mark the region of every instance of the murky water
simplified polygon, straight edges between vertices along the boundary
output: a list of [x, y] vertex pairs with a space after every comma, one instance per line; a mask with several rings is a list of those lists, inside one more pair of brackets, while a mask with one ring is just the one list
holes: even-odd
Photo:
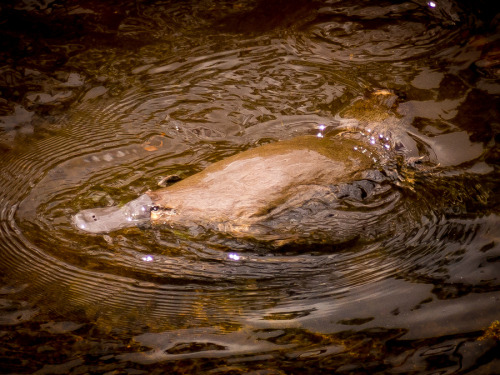
[[[442, 2], [331, 1], [249, 1], [228, 2], [162, 1], [125, 3], [26, 1], [1, 6], [0, 129], [0, 301], [1, 373], [205, 373], [209, 374], [390, 373], [498, 373], [499, 304], [500, 300], [498, 169], [500, 71], [498, 19], [494, 5]], [[408, 132], [425, 141], [430, 166], [401, 173], [391, 188], [403, 203], [381, 209], [377, 218], [385, 234], [373, 240], [327, 247], [310, 245], [289, 251], [264, 251], [234, 242], [229, 248], [207, 235], [193, 238], [165, 227], [133, 228], [95, 236], [74, 229], [70, 217], [84, 208], [123, 204], [152, 189], [167, 175], [190, 176], [219, 160], [258, 145], [307, 134], [334, 132], [340, 125], [339, 115], [353, 108], [358, 100], [381, 88], [396, 93], [401, 107], [410, 110]], [[393, 216], [401, 217], [401, 226], [384, 225]]]

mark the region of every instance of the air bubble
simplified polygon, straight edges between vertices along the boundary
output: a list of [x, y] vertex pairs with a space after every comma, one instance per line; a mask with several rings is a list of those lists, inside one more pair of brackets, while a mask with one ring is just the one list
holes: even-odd
[[232, 260], [237, 261], [241, 259], [241, 258], [238, 254], [234, 253], [230, 253], [229, 255], [228, 253], [228, 258]]

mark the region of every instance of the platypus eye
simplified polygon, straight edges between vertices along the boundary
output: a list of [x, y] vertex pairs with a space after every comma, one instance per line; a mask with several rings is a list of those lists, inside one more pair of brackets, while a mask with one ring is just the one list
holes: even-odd
[[151, 211], [156, 211], [160, 210], [160, 207], [158, 206], [153, 206], [152, 208], [151, 206]]

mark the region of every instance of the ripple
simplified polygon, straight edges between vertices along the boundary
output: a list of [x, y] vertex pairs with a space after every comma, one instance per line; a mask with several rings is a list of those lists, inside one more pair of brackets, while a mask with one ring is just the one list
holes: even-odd
[[[357, 242], [326, 248], [304, 246], [292, 251], [264, 251], [257, 243], [253, 249], [209, 235], [197, 241], [164, 228], [134, 228], [101, 236], [90, 236], [75, 231], [70, 222], [71, 215], [84, 208], [124, 203], [155, 187], [160, 178], [173, 173], [186, 177], [214, 162], [254, 146], [303, 134], [316, 134], [320, 123], [330, 130], [338, 126], [325, 104], [360, 96], [368, 82], [346, 69], [346, 61], [400, 61], [436, 49], [456, 37], [456, 31], [448, 32], [435, 22], [425, 31], [420, 9], [406, 2], [383, 10], [354, 8], [341, 18], [334, 9], [327, 9], [304, 29], [281, 38], [271, 33], [249, 39], [233, 38], [222, 51], [216, 40], [163, 58], [165, 45], [147, 46], [143, 52], [156, 53], [151, 62], [137, 61], [122, 72], [129, 80], [117, 88], [107, 81], [99, 98], [87, 98], [68, 110], [54, 133], [8, 151], [0, 162], [0, 262], [11, 278], [28, 283], [26, 292], [61, 313], [82, 313], [92, 319], [119, 323], [122, 327], [134, 327], [137, 321], [149, 327], [176, 329], [218, 324], [250, 325], [266, 329], [297, 322], [329, 322], [328, 315], [339, 316], [338, 310], [367, 303], [383, 294], [400, 296], [404, 283], [419, 282], [422, 278], [449, 279], [449, 269], [463, 258], [459, 248], [481, 242], [479, 234], [495, 225], [485, 219], [474, 224], [449, 220], [429, 196], [434, 192], [431, 178], [425, 181], [430, 192], [426, 195], [390, 182], [390, 188], [363, 209], [365, 216], [350, 215], [338, 228], [339, 233], [361, 223], [383, 235], [375, 241]], [[120, 25], [120, 33], [139, 35], [156, 24], [152, 21], [139, 22], [131, 18]], [[401, 22], [381, 28], [373, 20], [376, 15], [385, 19], [396, 15]], [[324, 325], [326, 331], [345, 325], [340, 318]], [[361, 324], [381, 323], [367, 315], [353, 321]], [[417, 12], [420, 21], [403, 20]], [[314, 41], [304, 37], [303, 31], [315, 34]], [[162, 350], [177, 348], [169, 342], [161, 346]], [[106, 58], [105, 53], [96, 53], [95, 62]], [[345, 211], [361, 209], [353, 202]], [[203, 350], [212, 354], [216, 347], [208, 346]], [[394, 301], [393, 310], [401, 306]], [[230, 346], [222, 341], [216, 345]]]
[[458, 38], [460, 34], [460, 27], [452, 27], [443, 22], [441, 15], [435, 12], [426, 4], [420, 6], [414, 2], [405, 2], [389, 6], [370, 6], [355, 4], [345, 7], [334, 6], [322, 8], [315, 20], [306, 26], [306, 30], [317, 37], [312, 47], [316, 56], [329, 56], [338, 61], [363, 63], [388, 61], [395, 62], [417, 57], [432, 51], [438, 51]]

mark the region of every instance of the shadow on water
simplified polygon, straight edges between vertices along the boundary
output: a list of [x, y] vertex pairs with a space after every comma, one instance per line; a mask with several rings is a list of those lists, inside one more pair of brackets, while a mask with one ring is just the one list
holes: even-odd
[[[114, 3], [47, 0], [0, 4], [0, 338], [0, 373], [194, 373], [207, 374], [392, 373], [494, 373], [498, 371], [500, 230], [498, 193], [500, 63], [498, 10], [492, 2], [410, 1], [135, 1]], [[218, 161], [263, 144], [317, 133], [322, 136], [344, 134], [359, 142], [387, 178], [376, 200], [363, 187], [358, 198], [344, 201], [340, 232], [354, 228], [361, 218], [349, 212], [367, 213], [366, 230], [341, 242], [307, 241], [271, 248], [255, 239], [243, 241], [201, 228], [188, 232], [163, 226], [150, 226], [94, 235], [74, 229], [70, 217], [85, 208], [121, 205], [158, 186], [170, 174], [185, 179]], [[399, 129], [380, 133], [380, 140], [392, 133], [394, 153], [380, 153], [385, 144], [369, 145], [374, 124], [386, 128], [396, 123]], [[380, 112], [365, 111], [372, 93], [394, 92], [398, 99]], [[310, 204], [288, 212], [299, 215], [318, 206]]]

